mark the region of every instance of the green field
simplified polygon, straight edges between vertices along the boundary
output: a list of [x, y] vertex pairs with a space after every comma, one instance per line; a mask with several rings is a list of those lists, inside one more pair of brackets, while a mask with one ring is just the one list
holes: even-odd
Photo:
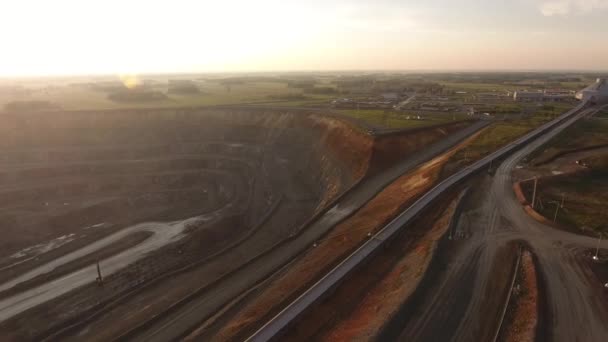
[[[287, 73], [283, 74], [260, 74], [141, 76], [140, 91], [149, 94], [129, 94], [116, 77], [73, 79], [47, 80], [29, 80], [21, 85], [25, 91], [9, 93], [3, 92], [3, 88], [11, 83], [0, 82], [0, 109], [12, 102], [11, 108], [27, 109], [27, 105], [31, 103], [31, 110], [42, 110], [47, 107], [69, 110], [85, 110], [135, 108], [169, 108], [243, 104], [257, 106], [288, 107], [311, 107], [331, 109], [329, 104], [333, 99], [341, 97], [363, 98], [377, 96], [385, 92], [414, 92], [422, 96], [445, 96], [450, 98], [448, 106], [465, 112], [464, 104], [475, 92], [510, 91], [517, 90], [517, 86], [505, 84], [511, 82], [525, 81], [542, 83], [542, 75], [510, 74], [439, 74], [417, 75], [378, 74], [368, 75], [342, 74]], [[491, 102], [476, 106], [479, 112], [489, 112], [497, 118], [507, 118], [522, 113], [532, 117], [520, 122], [511, 121], [497, 124], [486, 144], [491, 147], [497, 145], [554, 116], [565, 109], [564, 104], [554, 104], [552, 110], [539, 108], [532, 104], [504, 103]], [[405, 112], [378, 110], [335, 110], [341, 113], [363, 121], [375, 127], [396, 128], [420, 127], [469, 118], [463, 112], [427, 111], [420, 112], [417, 108], [411, 108]], [[199, 92], [177, 94], [168, 91], [170, 81], [180, 81], [195, 85]], [[117, 87], [124, 93], [117, 96], [115, 92]], [[460, 90], [469, 94], [454, 94]], [[421, 114], [421, 119], [414, 118], [415, 114]]]
[[[300, 89], [288, 87], [285, 81], [248, 81], [228, 86], [218, 81], [211, 80], [197, 83], [201, 93], [180, 95], [168, 94], [166, 99], [153, 101], [123, 102], [110, 101], [106, 92], [91, 89], [81, 85], [63, 86], [52, 87], [31, 91], [25, 94], [6, 96], [0, 95], [0, 108], [13, 101], [44, 101], [52, 103], [66, 110], [107, 109], [126, 108], [148, 108], [189, 107], [254, 103], [283, 103], [290, 106], [300, 106], [317, 103], [326, 103], [333, 97], [328, 95], [306, 94]], [[162, 85], [152, 85], [149, 89], [166, 92], [166, 86]], [[303, 99], [293, 101], [288, 98], [292, 95], [303, 96]]]
[[[540, 192], [544, 202], [559, 201], [563, 193], [567, 201], [564, 209], [560, 211], [557, 218], [559, 222], [566, 226], [583, 230], [587, 232], [594, 231], [608, 233], [608, 212], [603, 209], [608, 205], [608, 155], [600, 154], [584, 159], [589, 168], [587, 173], [574, 175], [567, 178], [562, 178], [542, 186]], [[555, 137], [542, 149], [536, 152], [533, 164], [537, 164], [551, 159], [561, 152], [596, 146], [603, 146], [608, 145], [608, 120], [596, 118], [588, 118], [579, 121]], [[538, 210], [547, 217], [552, 218], [555, 214], [555, 206], [549, 205]]]
[[496, 122], [486, 129], [465, 149], [452, 156], [456, 160], [461, 160], [466, 158], [472, 161], [477, 160], [514, 140], [558, 115], [573, 107], [573, 105], [561, 104], [556, 104], [554, 108], [540, 107], [531, 113], [530, 117], [521, 119], [513, 119]]
[[608, 109], [604, 109], [600, 111], [595, 115], [595, 117], [602, 118], [608, 118]]
[[604, 209], [608, 204], [608, 174], [604, 168], [603, 170], [596, 170], [589, 174], [572, 176], [565, 179], [561, 179], [539, 187], [539, 195], [542, 199], [543, 205], [536, 209], [543, 215], [548, 218], [553, 219], [556, 208], [554, 203], [561, 202], [562, 195], [565, 198], [564, 207], [558, 210], [557, 221], [564, 226], [580, 230], [587, 233], [591, 232], [608, 234], [608, 212]]
[[552, 139], [541, 149], [532, 154], [533, 164], [539, 164], [551, 159], [558, 154], [564, 151], [589, 147], [603, 145], [608, 145], [608, 120], [593, 118], [587, 118], [579, 121]]
[[438, 82], [450, 89], [454, 90], [473, 91], [489, 92], [496, 91], [514, 91], [518, 89], [516, 86], [497, 83], [468, 83], [460, 82], [443, 81]]
[[334, 111], [366, 122], [376, 127], [393, 128], [399, 128], [422, 127], [449, 122], [464, 120], [468, 118], [466, 115], [461, 114], [453, 115], [450, 113], [426, 113], [419, 119], [414, 118], [414, 114], [394, 111], [390, 110], [363, 110], [350, 109], [346, 110], [336, 110]]

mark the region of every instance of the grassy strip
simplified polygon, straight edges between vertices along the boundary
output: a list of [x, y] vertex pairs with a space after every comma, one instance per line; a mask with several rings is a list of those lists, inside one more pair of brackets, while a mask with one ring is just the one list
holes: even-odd
[[[254, 103], [258, 102], [263, 103], [273, 102], [282, 99], [294, 98], [294, 101], [287, 101], [282, 105], [301, 106], [318, 103], [326, 103], [336, 95], [324, 94], [306, 94], [302, 89], [290, 88], [285, 81], [248, 81], [237, 84], [225, 85], [218, 82], [204, 82], [197, 85], [200, 91], [195, 93], [181, 94], [169, 93], [165, 96], [153, 99], [133, 99], [127, 102], [121, 101], [115, 101], [110, 98], [108, 92], [95, 90], [83, 85], [56, 87], [43, 92], [34, 92], [26, 96], [13, 98], [7, 97], [0, 97], [0, 113], [6, 104], [15, 101], [36, 104], [46, 103], [53, 107], [69, 110], [78, 110], [130, 108], [169, 108], [190, 107]], [[165, 84], [149, 86], [146, 91], [165, 95]]]
[[[425, 114], [422, 119], [413, 119], [414, 115], [390, 110], [376, 109], [367, 109], [363, 110], [351, 109], [346, 110], [338, 110], [338, 112], [351, 117], [362, 120], [374, 126], [389, 128], [409, 128], [430, 126], [443, 123], [454, 122], [452, 113], [430, 114]], [[465, 115], [457, 114], [455, 118], [458, 122], [469, 118]]]
[[593, 119], [583, 119], [573, 125], [559, 134], [546, 144], [544, 149], [540, 150], [533, 154], [534, 158], [533, 164], [538, 165], [552, 159], [556, 156], [565, 151], [576, 150], [594, 146], [604, 145], [608, 144], [608, 121]]
[[[608, 213], [604, 209], [608, 204], [608, 155], [598, 155], [591, 157], [585, 158], [583, 163], [589, 166], [588, 172], [573, 174], [566, 177], [553, 177], [540, 182], [538, 195], [543, 205], [534, 208], [542, 215], [551, 220], [555, 217], [556, 203], [561, 203], [562, 195], [565, 199], [565, 206], [559, 208], [556, 221], [561, 225], [577, 232], [595, 235], [600, 232], [608, 232]], [[590, 118], [581, 120], [552, 139], [544, 150], [538, 152], [532, 163], [538, 165], [551, 160], [565, 152], [579, 150], [596, 146], [608, 145], [608, 120]], [[531, 194], [531, 185], [527, 184], [526, 193]]]
[[532, 116], [518, 120], [498, 121], [482, 132], [479, 137], [466, 148], [455, 155], [452, 160], [463, 162], [468, 165], [473, 161], [477, 160], [504, 146], [546, 122], [551, 120], [560, 113], [570, 109], [572, 105], [559, 104], [552, 108], [540, 107]]
[[[537, 206], [536, 210], [542, 215], [551, 220], [555, 217], [556, 203], [561, 203], [562, 195], [565, 197], [564, 206], [558, 210], [557, 221], [560, 225], [567, 227], [576, 227], [584, 233], [591, 231], [596, 233], [601, 232], [607, 232], [608, 213], [605, 209], [608, 204], [608, 174], [604, 173], [588, 173], [583, 175], [573, 175], [566, 178], [561, 177], [546, 183], [541, 183], [538, 188], [538, 198], [542, 199], [543, 206]], [[531, 188], [526, 190], [531, 193]]]

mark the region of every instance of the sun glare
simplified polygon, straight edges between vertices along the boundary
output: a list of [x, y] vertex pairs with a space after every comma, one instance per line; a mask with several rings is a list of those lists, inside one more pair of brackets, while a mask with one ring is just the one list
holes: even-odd
[[137, 87], [141, 84], [141, 82], [137, 75], [133, 74], [127, 74], [129, 75], [121, 74], [123, 75], [119, 75], [120, 80], [121, 80], [125, 87], [129, 89], [133, 89]]

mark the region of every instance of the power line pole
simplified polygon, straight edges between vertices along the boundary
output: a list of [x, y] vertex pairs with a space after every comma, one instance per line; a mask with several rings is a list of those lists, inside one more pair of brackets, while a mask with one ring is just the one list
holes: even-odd
[[536, 194], [537, 188], [537, 183], [538, 179], [536, 176], [534, 179], [534, 185], [532, 201], [532, 209], [536, 208], [535, 207]]
[[556, 201], [555, 204], [556, 204], [556, 208], [553, 221], [555, 224], [557, 217], [560, 206], [559, 202]]
[[99, 261], [97, 261], [96, 265], [98, 276], [96, 280], [99, 285], [103, 285], [103, 278], [101, 273]]
[[596, 252], [593, 258], [593, 259], [597, 261], [600, 258], [598, 257], [600, 244], [601, 242], [602, 235], [600, 232], [598, 242], [596, 248]]

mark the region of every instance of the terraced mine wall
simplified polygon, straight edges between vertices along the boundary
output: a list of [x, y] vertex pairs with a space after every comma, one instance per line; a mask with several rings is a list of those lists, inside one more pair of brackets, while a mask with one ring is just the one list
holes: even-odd
[[[143, 222], [162, 221], [164, 229], [171, 230], [172, 222], [194, 217], [206, 218], [184, 228], [184, 238], [173, 241], [105, 278], [104, 289], [88, 284], [20, 314], [0, 324], [0, 337], [6, 332], [21, 339], [37, 340], [79, 320], [87, 312], [94, 316], [99, 307], [128, 295], [130, 304], [111, 308], [113, 317], [122, 311], [135, 322], [150, 316], [146, 311], [135, 317], [129, 310], [146, 301], [148, 312], [161, 311], [174, 300], [238, 267], [306, 226], [306, 222], [362, 180], [389, 167], [468, 124], [460, 123], [379, 135], [370, 135], [355, 123], [321, 114], [247, 109], [214, 108], [210, 109], [132, 110], [4, 114], [0, 132], [0, 231], [3, 235], [0, 245], [0, 283], [6, 281], [129, 226]], [[37, 286], [47, 279], [56, 279], [70, 270], [60, 270], [41, 279], [33, 279], [28, 286]], [[180, 272], [171, 277], [162, 277], [176, 270]], [[166, 285], [175, 278], [176, 284]]]
[[[201, 109], [147, 109], [142, 110], [85, 111], [79, 112], [69, 111], [4, 114], [0, 132], [0, 204], [0, 222], [7, 237], [0, 244], [0, 257], [84, 226], [100, 224], [109, 217], [120, 217], [121, 208], [130, 207], [135, 214], [129, 219], [117, 219], [114, 226], [145, 219], [179, 218], [200, 211], [207, 211], [234, 200], [244, 186], [252, 198], [241, 199], [241, 210], [246, 212], [246, 224], [251, 225], [266, 212], [281, 193], [288, 192], [292, 197], [315, 202], [314, 210], [318, 211], [364, 176], [390, 166], [404, 156], [467, 124], [462, 123], [412, 130], [406, 134], [394, 133], [374, 137], [365, 133], [352, 123], [321, 115], [257, 110]], [[139, 208], [159, 207], [144, 213]]]
[[126, 110], [116, 111], [58, 112], [5, 114], [0, 129], [0, 221], [5, 238], [0, 243], [0, 255], [6, 256], [50, 239], [71, 234], [75, 230], [106, 223], [115, 227], [142, 220], [177, 219], [233, 203], [244, 217], [244, 225], [254, 225], [280, 196], [286, 194], [297, 200], [314, 202], [314, 208], [319, 208], [349, 187], [365, 173], [368, 151], [372, 140], [349, 123], [318, 116], [271, 112], [216, 110]]

